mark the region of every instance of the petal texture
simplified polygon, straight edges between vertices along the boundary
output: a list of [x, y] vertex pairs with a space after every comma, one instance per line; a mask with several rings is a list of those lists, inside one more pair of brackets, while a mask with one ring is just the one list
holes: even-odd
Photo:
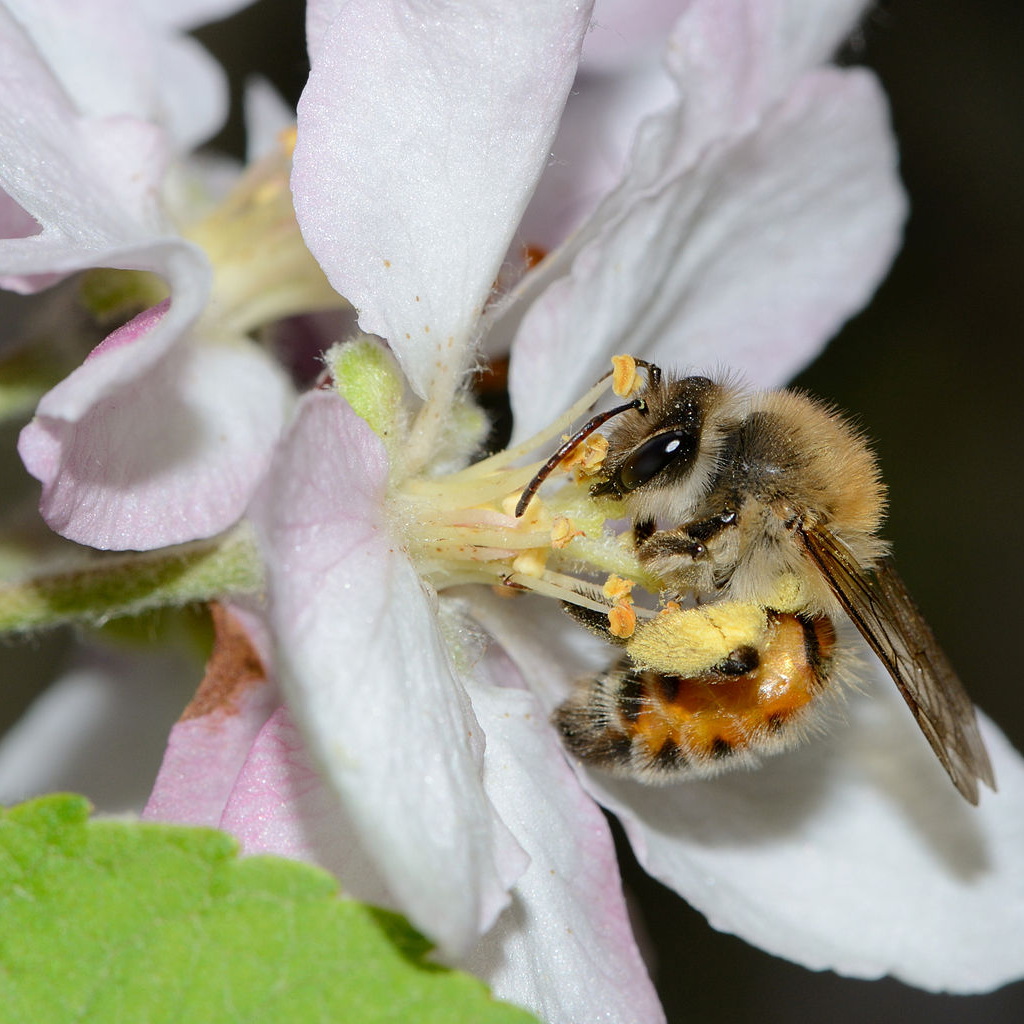
[[293, 184], [298, 219], [307, 243], [335, 288], [359, 310], [361, 327], [390, 341], [416, 393], [448, 392], [467, 367], [472, 334], [515, 229], [546, 161], [573, 76], [592, 4], [534, 0], [514, 4], [493, 0], [467, 5], [454, 0], [350, 1], [326, 25], [330, 4], [310, 14], [312, 71], [299, 105]]
[[218, 825], [240, 839], [246, 853], [268, 853], [314, 863], [336, 874], [346, 894], [366, 902], [398, 910], [402, 908], [388, 889], [379, 866], [360, 842], [358, 828], [313, 762], [304, 739], [285, 707], [278, 708], [259, 732], [235, 781]]
[[156, 125], [128, 115], [83, 116], [28, 35], [5, 8], [0, 8], [0, 186], [7, 195], [6, 207], [13, 203], [40, 226], [38, 232], [26, 232], [24, 223], [7, 223], [12, 232], [0, 240], [0, 286], [28, 292], [50, 283], [55, 275], [95, 266], [150, 270], [174, 283], [182, 261], [199, 259], [186, 242], [173, 237], [158, 201], [169, 152], [165, 135]]
[[1024, 968], [1024, 859], [1024, 762], [988, 720], [982, 722], [1000, 792], [984, 794], [977, 810], [966, 804], [953, 789], [888, 681], [877, 679], [869, 696], [850, 697], [850, 723], [753, 773], [658, 789], [593, 777], [589, 788], [620, 816], [644, 867], [703, 911], [716, 928], [735, 933], [766, 950], [810, 967], [868, 979], [888, 974], [924, 989], [964, 992], [988, 991], [1020, 976]]
[[[601, 810], [581, 788], [537, 699], [527, 691], [483, 682], [470, 686], [474, 709], [487, 735], [486, 790], [532, 862], [513, 890], [513, 902], [463, 965], [486, 980], [497, 996], [527, 1007], [548, 1024], [600, 1024], [656, 1024], [665, 1018], [632, 935], [610, 832]], [[518, 673], [499, 650], [488, 655], [489, 673], [495, 680], [521, 681]]]
[[784, 98], [802, 75], [829, 61], [850, 34], [868, 5], [862, 0], [691, 0], [685, 6], [674, 28], [665, 59], [679, 87], [685, 120], [687, 145], [694, 154], [723, 137], [749, 130], [771, 105]]
[[[89, 3], [69, 5], [58, 0], [5, 0], [4, 5], [28, 34], [82, 116], [100, 119], [126, 115], [165, 128], [175, 150], [186, 150], [208, 138], [220, 127], [227, 112], [227, 82], [219, 66], [194, 40], [178, 32], [169, 19], [136, 0], [93, 0]], [[217, 13], [208, 2], [210, 16]]]
[[463, 953], [492, 922], [508, 900], [507, 889], [526, 866], [524, 855], [499, 820], [483, 789], [483, 735], [439, 633], [434, 596], [426, 592], [385, 519], [384, 504], [388, 465], [382, 444], [338, 396], [318, 391], [305, 399], [253, 513], [267, 560], [272, 624], [278, 644], [279, 667], [289, 704], [317, 763], [334, 789], [401, 909], [449, 954]]
[[[127, 339], [108, 338], [85, 364], [41, 401], [36, 418], [22, 431], [18, 449], [28, 470], [43, 482], [42, 513], [51, 528], [71, 539], [103, 549], [146, 549], [213, 535], [239, 519], [262, 476], [292, 400], [291, 385], [269, 357], [246, 340], [206, 344], [186, 336], [151, 367], [152, 348], [173, 340], [151, 311], [122, 330]], [[76, 417], [59, 415], [66, 409], [73, 414], [80, 403], [87, 408]], [[133, 381], [129, 376], [134, 364], [144, 370]]]
[[764, 387], [782, 383], [813, 356], [831, 333], [866, 300], [891, 261], [906, 206], [895, 172], [896, 155], [883, 97], [874, 79], [866, 73], [823, 70], [811, 74], [749, 134], [713, 146], [694, 164], [666, 177], [662, 166], [683, 143], [681, 122], [668, 115], [647, 121], [629, 174], [664, 182], [643, 192], [623, 190], [609, 197], [578, 237], [582, 240], [570, 274], [555, 281], [530, 309], [520, 327], [513, 350], [510, 385], [518, 437], [528, 436], [602, 374], [612, 353], [625, 350], [671, 367], [702, 371], [724, 366], [740, 370], [750, 382]]
[[145, 819], [220, 827], [224, 811], [257, 736], [280, 703], [280, 693], [265, 671], [267, 640], [257, 617], [236, 607], [227, 609], [214, 605], [215, 646], [199, 690], [170, 732], [161, 767], [143, 814]]

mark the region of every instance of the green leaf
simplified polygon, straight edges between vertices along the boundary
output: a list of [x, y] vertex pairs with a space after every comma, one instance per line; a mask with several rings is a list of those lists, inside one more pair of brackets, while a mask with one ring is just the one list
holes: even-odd
[[220, 1024], [340, 1022], [347, 1024], [526, 1024], [534, 1018], [522, 1010], [494, 1001], [478, 979], [424, 961], [430, 945], [399, 916], [339, 897], [334, 878], [310, 865], [269, 857], [238, 858], [235, 840], [215, 830], [111, 820], [89, 821], [85, 798], [58, 794], [19, 805], [0, 816], [0, 1018], [9, 1024], [118, 1024]]

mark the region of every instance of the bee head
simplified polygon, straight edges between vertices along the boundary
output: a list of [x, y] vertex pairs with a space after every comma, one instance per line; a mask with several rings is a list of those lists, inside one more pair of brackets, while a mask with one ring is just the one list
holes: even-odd
[[721, 388], [708, 378], [696, 376], [665, 381], [647, 388], [644, 394], [644, 408], [622, 415], [610, 439], [609, 455], [604, 464], [609, 476], [590, 490], [593, 495], [623, 498], [657, 478], [657, 486], [673, 486], [685, 481], [694, 468], [700, 452], [701, 439], [707, 414]]

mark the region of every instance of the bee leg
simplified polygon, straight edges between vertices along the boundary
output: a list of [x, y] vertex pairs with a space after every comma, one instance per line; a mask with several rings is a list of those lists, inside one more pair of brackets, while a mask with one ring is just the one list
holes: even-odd
[[637, 553], [641, 563], [648, 565], [674, 561], [681, 558], [697, 561], [707, 555], [707, 549], [705, 544], [691, 536], [686, 527], [677, 529], [657, 531], [637, 545]]
[[588, 608], [584, 608], [567, 602], [562, 602], [562, 609], [580, 625], [604, 640], [623, 647], [627, 642], [626, 638], [615, 637], [609, 630], [609, 622], [607, 613]]
[[633, 526], [634, 546], [637, 547], [650, 539], [655, 533], [657, 528], [655, 520], [651, 518], [646, 518], [635, 521]]

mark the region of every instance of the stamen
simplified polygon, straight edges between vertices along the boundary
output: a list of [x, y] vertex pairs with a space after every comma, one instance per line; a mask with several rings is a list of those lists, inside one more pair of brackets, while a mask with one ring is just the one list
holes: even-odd
[[577, 530], [570, 519], [564, 516], [557, 516], [553, 523], [551, 531], [551, 546], [557, 550], [564, 549], [575, 537], [584, 535], [583, 531]]
[[183, 234], [200, 245], [209, 257], [214, 273], [214, 299], [210, 307], [221, 333], [243, 334], [296, 313], [344, 307], [345, 302], [332, 288], [302, 239], [294, 214], [289, 181], [293, 138], [286, 132], [279, 137], [280, 145], [248, 169], [225, 199], [207, 216], [184, 228]]
[[[607, 615], [611, 633], [622, 638], [632, 638], [638, 619], [653, 619], [656, 608], [634, 606], [631, 592], [637, 584], [649, 590], [657, 605], [658, 586], [640, 566], [632, 547], [621, 534], [607, 529], [606, 520], [620, 511], [614, 502], [595, 500], [582, 478], [597, 472], [608, 450], [607, 439], [592, 432], [610, 417], [641, 404], [640, 399], [590, 419], [581, 432], [571, 433], [562, 450], [541, 463], [516, 464], [566, 431], [611, 388], [612, 374], [607, 375], [556, 421], [521, 444], [451, 473], [426, 478], [422, 471], [393, 473], [390, 506], [409, 553], [423, 576], [439, 589], [471, 581], [496, 586], [504, 593], [525, 590]], [[562, 485], [542, 500], [534, 494], [541, 483], [556, 472]], [[637, 384], [636, 362], [624, 357], [616, 366], [632, 370], [632, 388]]]
[[632, 603], [631, 592], [634, 586], [634, 581], [612, 574], [607, 579], [602, 589], [605, 596], [614, 601], [620, 603]]
[[634, 607], [628, 603], [618, 603], [608, 610], [609, 630], [612, 636], [625, 639], [634, 635], [637, 623], [637, 616]]
[[637, 364], [635, 359], [629, 355], [617, 355], [612, 357], [613, 368], [612, 375], [612, 390], [618, 397], [625, 397], [630, 395], [637, 389], [638, 383]]

